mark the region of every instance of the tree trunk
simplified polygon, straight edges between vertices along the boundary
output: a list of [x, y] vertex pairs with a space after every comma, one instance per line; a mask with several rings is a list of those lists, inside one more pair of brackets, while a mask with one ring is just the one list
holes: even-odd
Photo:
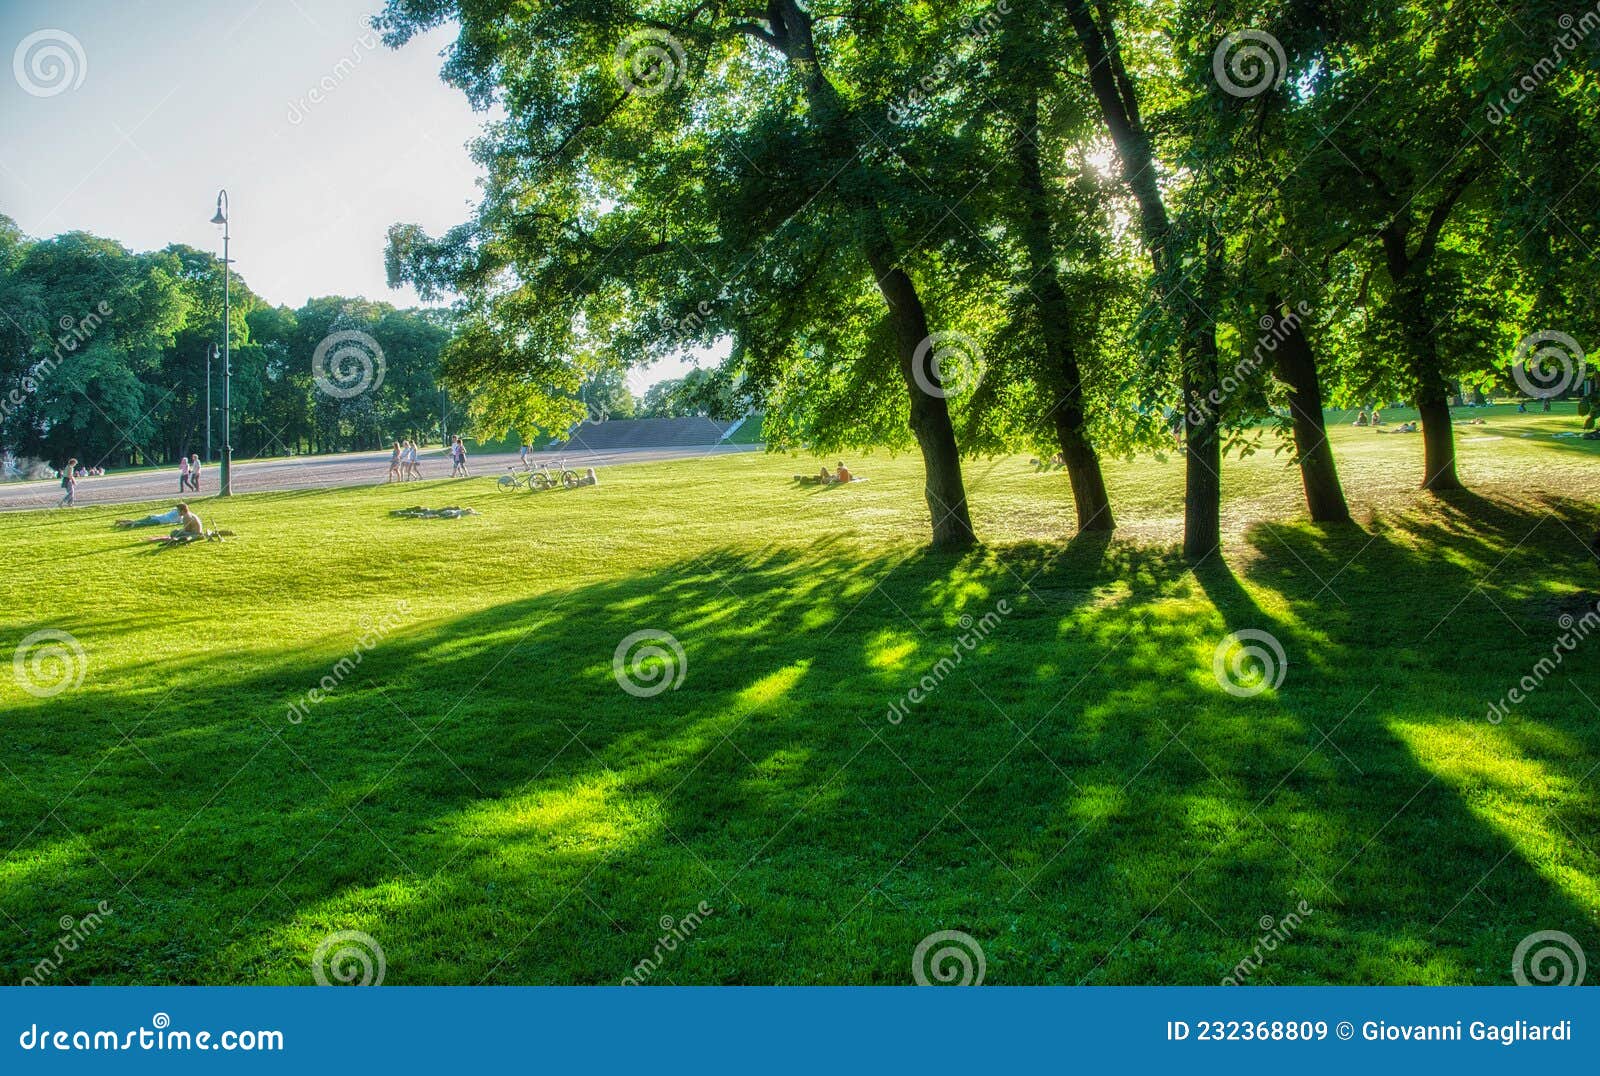
[[1297, 456], [1309, 511], [1313, 521], [1327, 523], [1349, 522], [1350, 516], [1327, 435], [1319, 377], [1314, 354], [1298, 314], [1285, 313], [1277, 297], [1271, 297], [1269, 306], [1287, 332], [1275, 354], [1278, 377], [1289, 387], [1289, 403]]
[[1454, 434], [1449, 403], [1449, 384], [1442, 375], [1436, 340], [1429, 328], [1434, 324], [1429, 315], [1421, 278], [1408, 286], [1402, 299], [1410, 346], [1413, 377], [1418, 385], [1416, 404], [1419, 410], [1424, 442], [1424, 474], [1422, 488], [1433, 491], [1457, 490], [1463, 488], [1457, 473]]
[[1415, 253], [1411, 252], [1409, 240], [1412, 222], [1408, 209], [1400, 211], [1379, 233], [1391, 279], [1395, 288], [1394, 311], [1409, 346], [1409, 361], [1423, 433], [1425, 454], [1422, 488], [1434, 491], [1463, 489], [1457, 473], [1454, 436], [1449, 405], [1450, 384], [1444, 377], [1428, 303], [1428, 269], [1441, 232], [1451, 210], [1471, 182], [1475, 173], [1469, 169], [1456, 177], [1445, 196], [1432, 210]]
[[1463, 489], [1457, 473], [1454, 434], [1447, 397], [1442, 393], [1436, 392], [1426, 397], [1419, 397], [1417, 405], [1420, 412], [1424, 444], [1424, 488], [1434, 491]]
[[1038, 96], [1030, 95], [1022, 119], [1023, 135], [1015, 141], [1021, 191], [1025, 203], [1023, 217], [1024, 244], [1028, 252], [1031, 287], [1045, 345], [1048, 373], [1045, 382], [1055, 397], [1050, 413], [1072, 490], [1079, 531], [1111, 532], [1115, 525], [1099, 459], [1087, 432], [1083, 404], [1081, 371], [1075, 353], [1070, 309], [1057, 267], [1048, 198], [1034, 138], [1038, 132]]
[[1160, 191], [1150, 142], [1141, 120], [1134, 86], [1123, 66], [1112, 39], [1113, 26], [1098, 26], [1086, 0], [1066, 0], [1066, 10], [1084, 53], [1089, 81], [1119, 158], [1125, 180], [1139, 205], [1142, 237], [1151, 256], [1162, 301], [1182, 329], [1180, 357], [1187, 448], [1184, 553], [1191, 560], [1205, 559], [1220, 547], [1220, 439], [1216, 416], [1207, 402], [1219, 384], [1215, 327], [1166, 277], [1178, 272], [1175, 234]]
[[878, 278], [880, 291], [890, 308], [902, 377], [910, 396], [910, 426], [918, 442], [925, 465], [925, 493], [932, 520], [932, 545], [942, 549], [964, 549], [976, 543], [964, 488], [960, 457], [945, 397], [926, 392], [917, 374], [918, 351], [930, 336], [925, 310], [912, 280], [902, 268], [892, 262], [888, 251], [869, 241], [867, 255], [870, 266]]
[[[910, 275], [903, 268], [877, 202], [852, 175], [837, 178], [841, 198], [860, 215], [863, 230], [861, 245], [889, 309], [896, 339], [900, 370], [910, 398], [910, 426], [923, 456], [926, 475], [925, 492], [932, 519], [932, 545], [938, 549], [964, 549], [976, 544], [964, 488], [959, 454], [945, 396], [925, 390], [916, 365], [930, 336], [925, 309]], [[816, 126], [834, 137], [835, 144], [855, 150], [849, 160], [860, 156], [858, 140], [850, 128], [849, 109], [821, 67], [812, 31], [812, 17], [794, 0], [771, 0], [766, 10], [767, 30], [748, 26], [745, 31], [777, 49], [802, 78]]]
[[1200, 561], [1214, 554], [1220, 548], [1221, 448], [1220, 431], [1215, 413], [1203, 405], [1219, 387], [1217, 349], [1214, 330], [1208, 327], [1184, 347], [1183, 393], [1187, 405], [1185, 415], [1185, 446], [1186, 476], [1184, 554], [1189, 561]]

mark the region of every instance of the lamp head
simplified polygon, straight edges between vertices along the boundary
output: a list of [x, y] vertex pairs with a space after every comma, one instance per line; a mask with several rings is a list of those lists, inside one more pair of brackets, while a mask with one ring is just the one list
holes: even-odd
[[218, 193], [216, 212], [210, 222], [215, 225], [225, 225], [228, 219], [226, 214], [225, 205], [225, 195], [222, 191]]

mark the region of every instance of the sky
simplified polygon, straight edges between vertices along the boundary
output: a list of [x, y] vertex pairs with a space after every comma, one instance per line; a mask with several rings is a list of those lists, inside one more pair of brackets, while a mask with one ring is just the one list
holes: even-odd
[[[78, 229], [109, 237], [134, 250], [160, 249], [173, 241], [220, 252], [220, 228], [210, 224], [219, 187], [228, 189], [234, 266], [258, 296], [294, 307], [319, 294], [359, 296], [403, 306], [419, 303], [411, 288], [389, 289], [382, 262], [386, 231], [395, 222], [417, 223], [434, 235], [469, 218], [478, 196], [479, 170], [465, 148], [482, 121], [459, 91], [440, 81], [441, 53], [455, 33], [444, 27], [396, 51], [384, 47], [367, 24], [382, 0], [0, 0], [0, 46], [12, 62], [9, 77], [0, 75], [0, 211], [38, 239]], [[689, 362], [668, 360], [629, 377], [634, 391], [690, 368]]]

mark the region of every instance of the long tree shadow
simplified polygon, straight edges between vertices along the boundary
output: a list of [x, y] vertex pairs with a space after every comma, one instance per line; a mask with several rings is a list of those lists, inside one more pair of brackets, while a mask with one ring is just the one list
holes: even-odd
[[[965, 556], [854, 556], [836, 547], [721, 549], [641, 574], [421, 623], [374, 623], [371, 643], [332, 637], [227, 664], [211, 653], [171, 659], [159, 668], [174, 697], [126, 699], [110, 684], [0, 711], [6, 758], [24, 789], [5, 817], [0, 906], [20, 930], [7, 934], [2, 966], [22, 977], [59, 933], [58, 919], [107, 898], [117, 911], [61, 971], [62, 981], [309, 982], [316, 948], [336, 931], [362, 930], [383, 948], [390, 982], [616, 982], [629, 975], [662, 982], [903, 982], [917, 941], [940, 929], [965, 929], [984, 944], [992, 981], [1216, 981], [1248, 950], [1257, 918], [1290, 910], [1300, 894], [1318, 909], [1300, 944], [1262, 970], [1263, 981], [1464, 980], [1501, 960], [1505, 917], [1483, 926], [1465, 905], [1430, 939], [1425, 919], [1501, 859], [1480, 894], [1515, 885], [1524, 911], [1569, 924], [1583, 914], [1384, 726], [1389, 717], [1425, 711], [1449, 681], [1415, 666], [1438, 655], [1430, 643], [1389, 671], [1353, 666], [1373, 653], [1358, 612], [1326, 597], [1297, 561], [1332, 577], [1344, 601], [1372, 602], [1397, 570], [1449, 587], [1465, 574], [1381, 537], [1340, 573], [1340, 554], [1367, 537], [1290, 530], [1257, 540], [1253, 585], [1279, 593], [1285, 610], [1268, 616], [1230, 574], [1201, 573], [1202, 600], [1172, 553], [1104, 542], [1012, 547]], [[1219, 688], [1210, 669], [1218, 612], [1227, 626], [1274, 630], [1291, 656], [1291, 677], [1279, 691], [1241, 702]], [[1371, 699], [1349, 710], [1371, 678], [1383, 681]]]
[[[1297, 856], [1294, 838], [1273, 834], [1301, 869], [1300, 888], [1328, 910], [1303, 928], [1308, 944], [1327, 943], [1338, 933], [1390, 958], [1359, 977], [1391, 982], [1394, 967], [1410, 967], [1417, 982], [1431, 980], [1440, 958], [1478, 970], [1482, 982], [1505, 982], [1518, 939], [1552, 926], [1580, 936], [1594, 931], [1593, 886], [1562, 884], [1600, 866], [1576, 833], [1592, 831], [1596, 800], [1571, 785], [1553, 791], [1541, 766], [1588, 771], [1596, 746], [1591, 722], [1572, 722], [1567, 705], [1580, 697], [1552, 695], [1504, 728], [1485, 719], [1489, 702], [1530, 668], [1548, 639], [1497, 651], [1483, 641], [1523, 609], [1510, 598], [1528, 577], [1493, 578], [1515, 552], [1545, 565], [1574, 555], [1572, 530], [1540, 525], [1575, 506], [1554, 504], [1549, 515], [1530, 515], [1525, 507], [1457, 493], [1439, 507], [1381, 523], [1372, 536], [1337, 539], [1304, 527], [1259, 526], [1250, 537], [1261, 556], [1248, 579], [1283, 604], [1284, 614], [1268, 614], [1224, 564], [1214, 564], [1195, 573], [1231, 632], [1266, 631], [1283, 647], [1291, 667], [1275, 701], [1304, 726], [1306, 758], [1261, 800], [1264, 811], [1284, 796], [1368, 823], [1343, 835], [1331, 871]], [[1455, 764], [1487, 749], [1519, 758], [1501, 760], [1496, 782]], [[1368, 686], [1348, 710], [1336, 704], [1339, 683]], [[1478, 666], [1464, 677], [1460, 660], [1467, 653]], [[1564, 795], [1554, 807], [1536, 802], [1555, 791]], [[1375, 646], [1388, 662], [1370, 665]]]

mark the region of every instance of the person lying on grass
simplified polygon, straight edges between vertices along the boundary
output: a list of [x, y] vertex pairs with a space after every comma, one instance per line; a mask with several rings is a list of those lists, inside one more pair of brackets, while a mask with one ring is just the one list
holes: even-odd
[[114, 527], [121, 529], [127, 529], [159, 525], [170, 525], [180, 523], [182, 514], [179, 507], [175, 507], [167, 512], [148, 515], [140, 519], [120, 519], [114, 522]]
[[198, 515], [193, 512], [186, 503], [181, 503], [177, 505], [180, 526], [168, 535], [149, 538], [145, 541], [173, 544], [186, 544], [190, 542], [205, 540], [221, 542], [226, 536], [232, 536], [232, 532], [224, 530], [207, 531]]
[[474, 509], [469, 507], [449, 506], [438, 509], [431, 509], [419, 506], [415, 506], [407, 508], [392, 510], [391, 515], [396, 517], [425, 519], [442, 518], [454, 519], [466, 516], [474, 516], [478, 514]]

